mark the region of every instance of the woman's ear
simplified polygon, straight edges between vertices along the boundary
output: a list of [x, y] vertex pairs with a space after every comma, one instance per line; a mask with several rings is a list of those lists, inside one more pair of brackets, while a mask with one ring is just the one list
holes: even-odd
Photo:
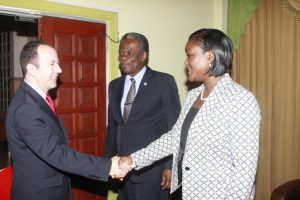
[[213, 52], [214, 51], [209, 51], [209, 56], [208, 54], [209, 58], [209, 61], [212, 62], [213, 62], [215, 56]]

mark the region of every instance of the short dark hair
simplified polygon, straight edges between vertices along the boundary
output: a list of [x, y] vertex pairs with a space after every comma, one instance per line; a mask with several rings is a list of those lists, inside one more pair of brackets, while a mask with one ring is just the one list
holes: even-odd
[[122, 36], [122, 37], [120, 41], [120, 43], [124, 40], [126, 39], [133, 38], [139, 41], [140, 47], [141, 52], [145, 52], [147, 53], [147, 57], [145, 61], [145, 64], [148, 64], [149, 58], [149, 46], [148, 39], [143, 35], [139, 33], [133, 32], [129, 32]]
[[24, 77], [27, 71], [26, 67], [28, 64], [32, 64], [36, 66], [37, 67], [39, 67], [39, 61], [38, 54], [37, 50], [40, 45], [49, 45], [45, 42], [40, 40], [33, 40], [35, 41], [30, 41], [25, 44], [22, 49], [20, 55], [20, 59], [19, 59]]
[[233, 45], [231, 39], [225, 34], [221, 31], [216, 29], [200, 29], [191, 34], [189, 38], [189, 41], [193, 41], [199, 44], [199, 45], [204, 52], [211, 51], [213, 52], [214, 56], [214, 60], [212, 61], [212, 65], [208, 72], [209, 76], [220, 76], [225, 74], [226, 73], [231, 73], [232, 65], [233, 49]]

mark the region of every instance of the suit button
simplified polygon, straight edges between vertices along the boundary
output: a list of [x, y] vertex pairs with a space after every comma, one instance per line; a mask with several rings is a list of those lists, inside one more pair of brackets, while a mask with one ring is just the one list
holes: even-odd
[[189, 167], [185, 167], [185, 170], [188, 171], [191, 169]]

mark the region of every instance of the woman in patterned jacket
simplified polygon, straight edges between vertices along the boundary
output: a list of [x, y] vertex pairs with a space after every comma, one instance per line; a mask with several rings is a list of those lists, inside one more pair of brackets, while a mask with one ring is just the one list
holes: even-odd
[[201, 29], [190, 35], [185, 47], [186, 57], [185, 64], [187, 69], [189, 81], [201, 82], [203, 84], [189, 92], [183, 104], [179, 118], [171, 130], [145, 148], [134, 153], [129, 157], [124, 157], [119, 161], [120, 167], [126, 167], [126, 163], [133, 162], [136, 171], [148, 165], [169, 155], [173, 154], [173, 170], [171, 186], [171, 193], [176, 192], [178, 199], [199, 200], [250, 199], [254, 199], [255, 191], [255, 179], [259, 147], [260, 111], [259, 106], [254, 95], [242, 86], [232, 80], [229, 74], [232, 67], [232, 56], [233, 46], [231, 40], [221, 31], [214, 29]]

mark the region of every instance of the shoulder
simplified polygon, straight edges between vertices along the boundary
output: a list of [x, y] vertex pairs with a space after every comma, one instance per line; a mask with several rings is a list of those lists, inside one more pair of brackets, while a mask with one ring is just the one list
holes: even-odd
[[120, 77], [119, 77], [113, 80], [109, 83], [109, 87], [118, 87], [122, 82], [123, 84], [123, 82], [125, 78], [126, 77], [122, 76]]
[[229, 98], [230, 96], [235, 97], [244, 96], [253, 98], [254, 96], [249, 90], [240, 84], [234, 81], [229, 75], [230, 74], [225, 74], [224, 78], [222, 78], [218, 87], [220, 87], [222, 91], [224, 91], [223, 95], [224, 94], [226, 94]]
[[235, 93], [237, 97], [238, 96], [242, 97], [245, 96], [251, 98], [255, 98], [255, 97], [250, 90], [249, 90], [243, 86], [238, 83], [237, 83], [233, 81], [232, 84], [231, 91]]
[[259, 105], [257, 100], [255, 96], [251, 91], [240, 84], [233, 81], [232, 82], [231, 87], [229, 87], [231, 92], [231, 95], [232, 93], [234, 97], [234, 101], [232, 101], [232, 103], [238, 105], [238, 104], [243, 105], [252, 105], [249, 107], [257, 107], [259, 110]]
[[9, 116], [10, 116], [14, 115], [15, 117], [26, 116], [25, 118], [27, 119], [41, 112], [38, 111], [41, 111], [40, 101], [42, 101], [42, 98], [34, 97], [30, 94], [26, 92], [23, 90], [19, 89], [16, 93], [11, 102], [8, 109], [7, 114]]
[[158, 79], [160, 79], [162, 81], [167, 81], [165, 82], [171, 81], [175, 81], [175, 78], [171, 75], [167, 73], [162, 72], [154, 70], [152, 70], [152, 77]]
[[158, 71], [149, 69], [152, 71], [154, 77], [155, 76], [156, 76], [164, 78], [175, 78], [173, 76], [168, 73]]
[[16, 92], [9, 106], [9, 110], [10, 109], [14, 107], [17, 107], [23, 104], [34, 104], [36, 101], [30, 94], [21, 88], [19, 88]]

